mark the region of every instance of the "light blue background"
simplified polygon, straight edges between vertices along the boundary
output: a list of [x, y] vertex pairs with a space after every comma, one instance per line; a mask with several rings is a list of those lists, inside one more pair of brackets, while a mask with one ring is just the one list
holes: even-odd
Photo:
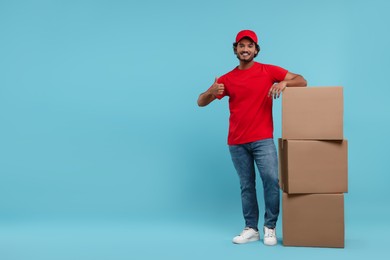
[[[367, 257], [388, 252], [385, 241], [389, 232], [388, 172], [389, 94], [388, 71], [390, 67], [389, 3], [385, 1], [311, 1], [307, 0], [291, 1], [176, 1], [172, 0], [112, 1], [10, 1], [0, 0], [0, 259], [158, 259], [170, 257], [181, 259], [229, 259], [270, 256], [296, 258], [309, 257], [341, 259]], [[197, 108], [197, 96], [211, 85], [215, 77], [225, 73], [238, 64], [231, 47], [236, 33], [242, 29], [252, 29], [258, 33], [262, 50], [256, 60], [281, 66], [306, 78], [310, 86], [344, 86], [344, 133], [349, 142], [349, 193], [345, 195], [346, 249], [290, 248], [280, 246], [269, 248], [257, 243], [240, 246], [231, 244], [231, 238], [243, 228], [238, 182], [226, 144], [228, 121], [227, 98], [204, 108]], [[281, 101], [274, 102], [275, 139], [281, 136]], [[281, 220], [277, 236], [281, 240]]]

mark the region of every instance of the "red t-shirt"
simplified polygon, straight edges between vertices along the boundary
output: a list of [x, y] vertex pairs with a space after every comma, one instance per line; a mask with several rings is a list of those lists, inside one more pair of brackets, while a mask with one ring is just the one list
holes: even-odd
[[218, 79], [218, 83], [223, 83], [225, 87], [224, 94], [216, 97], [219, 99], [229, 95], [229, 103], [230, 115], [229, 122], [228, 145], [242, 144], [269, 138], [273, 138], [272, 97], [268, 97], [268, 93], [271, 87], [274, 83], [283, 81], [288, 71], [280, 67], [261, 63], [255, 62], [251, 68], [245, 70], [241, 70], [237, 67]]

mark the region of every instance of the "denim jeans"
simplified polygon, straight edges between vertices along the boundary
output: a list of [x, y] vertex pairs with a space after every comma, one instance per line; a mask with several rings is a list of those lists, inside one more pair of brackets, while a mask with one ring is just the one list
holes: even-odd
[[241, 192], [242, 208], [246, 226], [257, 229], [258, 228], [259, 214], [259, 210], [256, 191], [256, 177], [254, 165], [255, 163], [261, 176], [263, 186], [265, 207], [264, 226], [271, 228], [275, 228], [279, 213], [280, 197], [278, 174], [278, 163], [276, 149], [273, 139], [271, 138], [244, 144], [236, 145], [230, 145], [229, 148], [232, 160], [239, 177]]

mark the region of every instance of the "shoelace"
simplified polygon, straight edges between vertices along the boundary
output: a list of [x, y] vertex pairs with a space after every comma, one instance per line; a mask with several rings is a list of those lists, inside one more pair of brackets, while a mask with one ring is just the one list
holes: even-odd
[[240, 234], [240, 236], [244, 236], [244, 234], [247, 234], [245, 233], [250, 232], [251, 228], [246, 227]]
[[273, 229], [266, 229], [265, 232], [265, 237], [274, 237], [275, 235], [275, 230]]
[[250, 228], [245, 228], [240, 234], [240, 236], [243, 236], [246, 232], [250, 230]]

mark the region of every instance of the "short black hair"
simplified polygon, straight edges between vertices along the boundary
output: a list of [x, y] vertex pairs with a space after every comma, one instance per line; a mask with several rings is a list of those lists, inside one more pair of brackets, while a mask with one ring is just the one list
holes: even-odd
[[[253, 41], [252, 39], [248, 37], [243, 37], [250, 40], [255, 44], [255, 45], [257, 52], [258, 53], [253, 56], [256, 57], [260, 51], [260, 47], [259, 44], [258, 44], [254, 42]], [[237, 48], [238, 42], [234, 42], [233, 45], [233, 49], [235, 54], [237, 54]]]

